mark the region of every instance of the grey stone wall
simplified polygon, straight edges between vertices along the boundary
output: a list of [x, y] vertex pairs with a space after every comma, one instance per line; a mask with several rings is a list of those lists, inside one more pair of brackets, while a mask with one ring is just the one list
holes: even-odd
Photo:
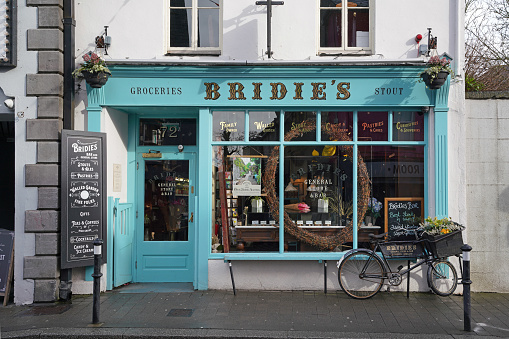
[[509, 93], [496, 92], [472, 95], [467, 95], [466, 106], [466, 131], [465, 139], [466, 143], [467, 177], [467, 243], [473, 247], [471, 257], [471, 278], [473, 291], [500, 292], [509, 292], [509, 285], [506, 280], [509, 275], [509, 207], [509, 99]]
[[58, 297], [60, 250], [60, 157], [59, 153], [63, 113], [63, 26], [62, 22], [63, 14], [63, 0], [26, 0], [27, 6], [37, 7], [38, 28], [27, 30], [27, 50], [38, 52], [38, 74], [26, 74], [26, 95], [37, 97], [37, 118], [26, 120], [26, 135], [27, 141], [37, 142], [37, 164], [25, 164], [25, 187], [38, 187], [38, 199], [37, 210], [29, 210], [25, 212], [25, 233], [35, 233], [35, 255], [24, 257], [23, 279], [34, 279], [34, 302], [49, 302], [56, 301]]

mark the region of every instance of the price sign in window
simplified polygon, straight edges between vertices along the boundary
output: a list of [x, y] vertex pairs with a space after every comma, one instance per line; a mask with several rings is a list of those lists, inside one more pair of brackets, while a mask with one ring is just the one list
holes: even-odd
[[160, 146], [177, 145], [196, 145], [196, 119], [140, 119], [140, 137], [139, 146], [149, 146], [156, 145]]

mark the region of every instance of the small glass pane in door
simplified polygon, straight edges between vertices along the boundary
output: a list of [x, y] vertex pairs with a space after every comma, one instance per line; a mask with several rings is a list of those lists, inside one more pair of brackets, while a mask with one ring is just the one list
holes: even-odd
[[151, 160], [145, 162], [145, 186], [144, 241], [188, 241], [188, 214], [189, 192], [189, 160]]

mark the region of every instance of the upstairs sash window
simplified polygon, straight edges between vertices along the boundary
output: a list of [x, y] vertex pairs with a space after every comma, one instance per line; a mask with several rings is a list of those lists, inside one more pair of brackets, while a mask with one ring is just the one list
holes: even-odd
[[222, 25], [221, 0], [169, 0], [169, 30], [168, 53], [185, 54], [220, 54]]

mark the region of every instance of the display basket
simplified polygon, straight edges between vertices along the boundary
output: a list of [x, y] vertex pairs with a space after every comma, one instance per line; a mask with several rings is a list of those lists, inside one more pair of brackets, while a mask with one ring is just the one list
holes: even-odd
[[461, 225], [461, 229], [447, 234], [439, 235], [435, 236], [424, 233], [422, 234], [421, 239], [426, 240], [425, 243], [428, 250], [435, 258], [444, 258], [461, 254], [462, 252], [461, 248], [464, 244], [462, 236], [462, 231], [466, 228]]
[[386, 258], [417, 258], [425, 256], [424, 252], [424, 248], [421, 241], [390, 241], [383, 243], [379, 244], [381, 251]]

